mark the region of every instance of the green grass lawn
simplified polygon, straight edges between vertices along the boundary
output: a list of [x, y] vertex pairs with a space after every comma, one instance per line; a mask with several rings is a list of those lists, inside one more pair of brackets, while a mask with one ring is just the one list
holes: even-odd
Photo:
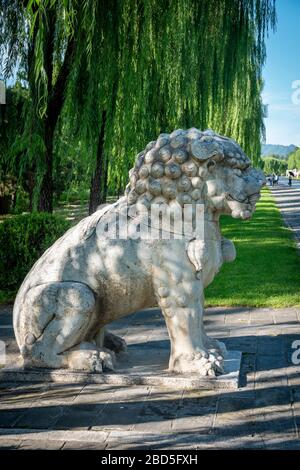
[[232, 263], [225, 264], [213, 282], [206, 290], [206, 305], [231, 306], [275, 307], [300, 306], [300, 257], [297, 253], [295, 242], [289, 229], [283, 226], [281, 216], [268, 189], [264, 189], [253, 218], [249, 221], [243, 221], [224, 216], [221, 221], [223, 235], [234, 242], [237, 250], [237, 259]]

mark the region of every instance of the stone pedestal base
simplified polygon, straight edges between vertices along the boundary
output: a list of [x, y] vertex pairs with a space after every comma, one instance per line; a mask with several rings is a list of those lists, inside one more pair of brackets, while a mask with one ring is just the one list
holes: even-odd
[[225, 373], [217, 377], [202, 377], [195, 374], [180, 374], [168, 373], [167, 368], [169, 353], [169, 342], [164, 340], [155, 343], [155, 347], [149, 342], [136, 344], [128, 346], [128, 353], [118, 358], [117, 368], [115, 372], [107, 372], [103, 374], [92, 374], [83, 372], [60, 369], [53, 370], [47, 369], [29, 369], [25, 370], [18, 364], [10, 365], [0, 370], [0, 381], [11, 382], [50, 382], [80, 384], [97, 383], [102, 384], [125, 385], [140, 385], [163, 386], [169, 387], [175, 389], [237, 389], [239, 385], [239, 377], [242, 353], [239, 351], [228, 351], [227, 355], [224, 361], [224, 367]]

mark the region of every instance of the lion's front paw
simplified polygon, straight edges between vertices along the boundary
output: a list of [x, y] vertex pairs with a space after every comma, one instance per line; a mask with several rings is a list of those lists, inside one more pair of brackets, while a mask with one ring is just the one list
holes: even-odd
[[170, 371], [180, 373], [189, 373], [198, 374], [204, 376], [215, 376], [224, 373], [223, 364], [223, 357], [217, 352], [213, 352], [205, 350], [201, 350], [191, 354], [183, 354], [175, 358], [170, 360]]
[[108, 351], [104, 349], [78, 349], [67, 352], [67, 356], [68, 366], [70, 369], [77, 370], [85, 371], [95, 373], [102, 373], [105, 369], [114, 370], [115, 360], [115, 356], [112, 351]]

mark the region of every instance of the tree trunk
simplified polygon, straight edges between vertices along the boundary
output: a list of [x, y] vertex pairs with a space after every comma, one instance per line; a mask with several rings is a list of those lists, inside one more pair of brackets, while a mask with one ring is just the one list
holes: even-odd
[[89, 210], [89, 215], [96, 211], [98, 206], [106, 201], [107, 185], [107, 159], [105, 155], [104, 148], [105, 135], [106, 115], [106, 111], [102, 111], [102, 119], [98, 142], [96, 160], [96, 167], [93, 175], [91, 179], [90, 189]]
[[44, 56], [45, 58], [45, 68], [48, 79], [48, 101], [47, 112], [43, 120], [45, 149], [44, 162], [45, 165], [39, 192], [38, 210], [45, 212], [53, 212], [53, 192], [54, 188], [53, 181], [53, 144], [56, 125], [63, 107], [65, 99], [65, 93], [67, 81], [72, 64], [75, 48], [75, 43], [74, 38], [70, 38], [67, 46], [63, 63], [61, 67], [56, 81], [54, 87], [52, 82], [53, 78], [53, 46], [55, 31], [56, 12], [53, 7], [53, 10], [50, 9], [48, 25], [48, 35], [46, 39]]
[[39, 199], [38, 204], [38, 210], [42, 212], [47, 212], [52, 213], [53, 209], [53, 140], [54, 130], [50, 127], [50, 123], [46, 121], [45, 138], [45, 169], [40, 187]]

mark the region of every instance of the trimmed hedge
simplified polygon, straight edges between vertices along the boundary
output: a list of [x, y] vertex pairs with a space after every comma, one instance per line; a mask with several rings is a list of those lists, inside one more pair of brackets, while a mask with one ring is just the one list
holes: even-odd
[[62, 235], [63, 235], [70, 226], [70, 223], [60, 216], [44, 213], [31, 213], [33, 214], [18, 215], [3, 221], [0, 225], [0, 290], [7, 291], [17, 290], [23, 280], [30, 269], [36, 261], [48, 247]]

